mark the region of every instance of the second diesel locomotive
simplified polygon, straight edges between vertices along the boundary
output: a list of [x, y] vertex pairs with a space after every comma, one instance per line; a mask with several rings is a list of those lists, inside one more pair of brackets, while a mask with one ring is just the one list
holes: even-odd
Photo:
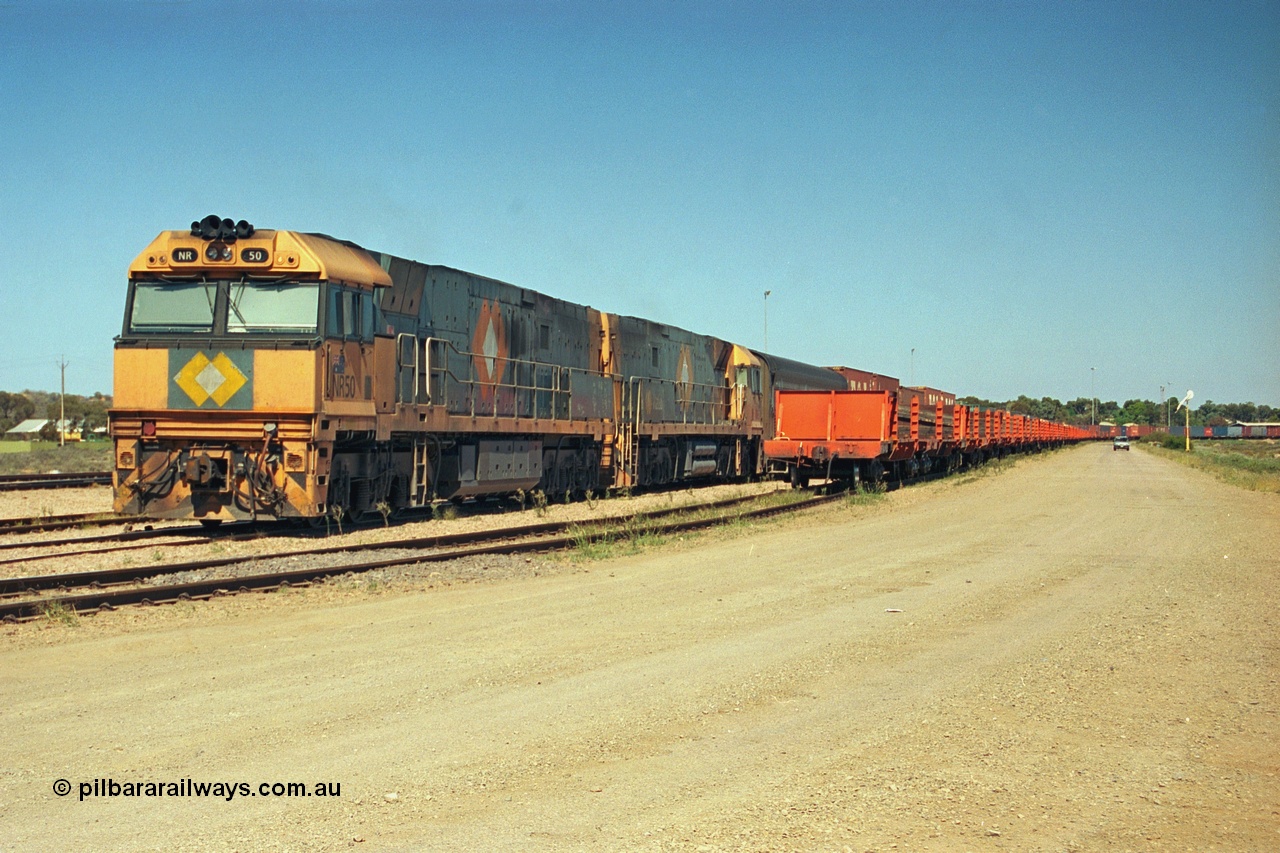
[[[765, 442], [775, 438], [777, 395], [784, 392], [850, 392], [855, 381], [839, 372], [760, 353], [730, 342], [643, 319], [610, 314], [482, 276], [383, 254], [320, 234], [263, 230], [211, 216], [184, 230], [161, 233], [131, 265], [124, 326], [115, 346], [115, 408], [111, 411], [117, 512], [160, 518], [195, 518], [210, 523], [234, 519], [315, 517], [424, 506], [436, 500], [540, 490], [551, 495], [713, 478], [747, 478], [775, 471], [812, 474], [817, 463], [805, 454], [766, 459]], [[938, 452], [924, 441], [892, 449], [890, 464]]]

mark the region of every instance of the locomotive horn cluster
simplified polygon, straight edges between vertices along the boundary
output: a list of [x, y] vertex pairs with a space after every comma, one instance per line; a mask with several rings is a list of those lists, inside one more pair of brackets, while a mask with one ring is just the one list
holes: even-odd
[[191, 235], [208, 241], [217, 240], [228, 242], [233, 242], [237, 239], [246, 239], [253, 236], [255, 230], [253, 225], [242, 219], [236, 222], [228, 218], [221, 218], [213, 213], [201, 220], [192, 222]]

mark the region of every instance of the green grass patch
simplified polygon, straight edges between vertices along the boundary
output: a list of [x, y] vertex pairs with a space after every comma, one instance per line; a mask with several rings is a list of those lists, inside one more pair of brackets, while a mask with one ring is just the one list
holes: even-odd
[[[571, 526], [566, 533], [574, 539], [575, 544], [570, 556], [574, 560], [593, 561], [637, 554], [669, 543], [674, 535], [660, 532], [657, 528], [675, 518], [653, 519], [626, 517]], [[717, 529], [730, 535], [740, 535], [751, 530], [756, 525], [756, 520], [742, 517], [736, 508], [727, 512], [722, 508], [692, 508], [679, 514], [682, 520], [724, 519]], [[751, 509], [788, 505], [807, 499], [808, 495], [801, 491], [780, 490], [762, 496], [746, 505]], [[693, 535], [687, 532], [679, 536]]]
[[58, 601], [51, 601], [41, 605], [39, 609], [42, 617], [49, 622], [62, 624], [67, 626], [74, 627], [78, 625], [78, 618], [75, 611]]
[[1017, 457], [1012, 455], [1006, 457], [991, 459], [975, 467], [967, 468], [956, 482], [956, 485], [964, 485], [974, 483], [988, 477], [1010, 471], [1017, 463]]
[[575, 542], [570, 558], [582, 561], [595, 561], [636, 554], [653, 547], [661, 546], [669, 538], [654, 531], [652, 521], [631, 517], [611, 522], [605, 521], [572, 526], [566, 531]]
[[109, 441], [87, 441], [66, 444], [63, 448], [52, 442], [22, 442], [30, 445], [32, 449], [25, 451], [0, 453], [0, 474], [31, 474], [58, 471], [66, 473], [80, 473], [110, 471], [114, 466], [113, 443]]
[[1139, 443], [1150, 444], [1154, 444], [1168, 450], [1176, 450], [1180, 451], [1185, 450], [1185, 438], [1181, 436], [1176, 436], [1166, 433], [1153, 433], [1138, 440]]
[[1145, 448], [1158, 455], [1213, 474], [1225, 482], [1247, 490], [1280, 493], [1280, 443], [1273, 439], [1228, 439], [1224, 440], [1192, 439], [1192, 453], [1185, 452], [1185, 438], [1171, 436], [1176, 444], [1173, 448], [1167, 447], [1165, 442], [1143, 444]]
[[887, 494], [884, 484], [880, 483], [875, 486], [845, 493], [844, 504], [850, 507], [870, 506], [882, 503], [886, 500]]

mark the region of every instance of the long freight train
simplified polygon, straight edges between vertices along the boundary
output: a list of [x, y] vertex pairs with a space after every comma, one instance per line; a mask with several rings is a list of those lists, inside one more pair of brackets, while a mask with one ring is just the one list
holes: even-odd
[[645, 319], [614, 315], [474, 274], [386, 255], [320, 234], [264, 230], [212, 216], [157, 237], [130, 266], [123, 332], [115, 341], [115, 403], [109, 426], [115, 445], [115, 509], [127, 514], [206, 521], [336, 515], [423, 506], [438, 500], [541, 490], [549, 495], [690, 481], [784, 475], [799, 483], [816, 476], [853, 480], [898, 476], [1021, 448], [1081, 439], [1072, 428], [1002, 412], [982, 412], [955, 405], [954, 396], [854, 370], [815, 367]]

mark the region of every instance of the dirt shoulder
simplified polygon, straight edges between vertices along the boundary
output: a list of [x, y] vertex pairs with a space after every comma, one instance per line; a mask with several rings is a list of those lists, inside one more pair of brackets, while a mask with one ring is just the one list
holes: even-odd
[[[891, 495], [883, 502], [679, 540], [641, 554], [500, 580], [327, 597], [311, 590], [138, 616], [103, 627], [0, 633], [0, 691], [7, 734], [0, 746], [0, 833], [14, 849], [86, 848], [170, 849], [933, 850], [1268, 850], [1280, 843], [1277, 676], [1280, 498], [1233, 488], [1156, 457], [1092, 445], [1022, 461], [996, 476], [967, 476]], [[97, 780], [341, 784], [341, 797], [79, 797], [80, 784]], [[71, 782], [71, 795], [54, 795], [57, 779]]]

